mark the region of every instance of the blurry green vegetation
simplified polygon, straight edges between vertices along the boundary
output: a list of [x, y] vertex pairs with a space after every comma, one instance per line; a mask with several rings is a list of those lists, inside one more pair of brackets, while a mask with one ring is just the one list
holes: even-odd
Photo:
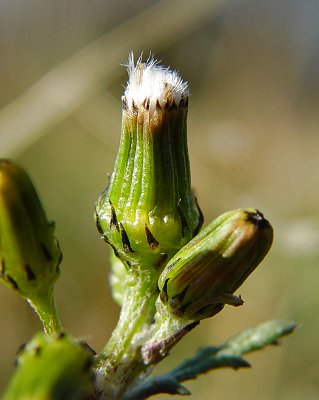
[[[122, 85], [126, 78], [126, 70], [119, 64], [125, 62], [129, 51], [152, 53], [166, 64], [178, 69], [189, 82], [191, 93], [188, 130], [193, 184], [207, 222], [224, 211], [238, 207], [256, 207], [262, 210], [275, 228], [275, 241], [270, 255], [240, 290], [246, 305], [239, 309], [228, 308], [190, 333], [158, 370], [163, 370], [196, 351], [199, 346], [219, 343], [248, 326], [273, 318], [296, 320], [302, 326], [282, 347], [249, 357], [254, 369], [235, 372], [226, 370], [217, 371], [188, 384], [197, 400], [217, 399], [316, 400], [319, 393], [319, 352], [317, 343], [319, 298], [318, 293], [319, 271], [319, 195], [318, 172], [319, 165], [318, 104], [319, 69], [318, 28], [319, 3], [311, 1], [284, 0], [256, 1], [146, 1], [88, 1], [66, 2], [50, 0], [29, 0], [28, 2], [0, 1], [0, 106], [0, 157], [15, 158], [26, 167], [33, 177], [49, 215], [57, 223], [57, 233], [64, 255], [62, 273], [57, 285], [57, 301], [64, 325], [73, 335], [82, 337], [97, 349], [101, 349], [117, 320], [118, 308], [111, 298], [107, 282], [107, 247], [99, 239], [93, 220], [93, 206], [99, 192], [105, 185], [106, 172], [111, 172], [119, 138]], [[20, 344], [29, 340], [40, 325], [28, 307], [6, 288], [0, 287], [1, 342], [0, 385], [2, 390], [12, 372], [14, 355]]]

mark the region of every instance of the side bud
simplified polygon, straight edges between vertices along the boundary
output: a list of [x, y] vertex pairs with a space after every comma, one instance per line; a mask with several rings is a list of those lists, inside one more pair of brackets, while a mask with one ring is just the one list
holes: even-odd
[[96, 221], [100, 232], [104, 238], [113, 248], [116, 254], [129, 266], [136, 265], [159, 268], [183, 246], [196, 235], [202, 224], [202, 216], [190, 185], [190, 174], [186, 132], [186, 124], [188, 100], [188, 86], [176, 72], [160, 66], [152, 59], [144, 64], [139, 58], [135, 66], [132, 54], [128, 64], [129, 81], [123, 97], [122, 120], [122, 133], [118, 155], [108, 188], [102, 193], [96, 204]]
[[243, 304], [241, 297], [237, 297], [232, 294], [237, 290], [263, 259], [271, 247], [273, 236], [273, 230], [270, 224], [259, 211], [252, 209], [242, 209], [224, 213], [210, 224], [183, 248], [170, 260], [159, 278], [160, 299], [166, 310], [174, 315], [187, 320], [199, 320], [210, 317], [221, 311], [225, 304], [236, 306]]
[[23, 169], [11, 161], [7, 160], [0, 160], [0, 281], [10, 288], [16, 290], [19, 295], [28, 300], [38, 313], [48, 333], [60, 328], [56, 313], [53, 297], [53, 286], [59, 275], [59, 266], [62, 256], [58, 243], [54, 235], [54, 222], [48, 221], [36, 191], [29, 177]]
[[44, 399], [49, 400], [57, 400], [61, 399], [76, 400], [80, 400], [85, 398], [92, 392], [93, 374], [91, 367], [93, 363], [93, 355], [86, 346], [68, 336], [63, 334], [46, 336], [41, 333], [38, 334], [26, 345], [21, 350], [17, 360], [17, 369], [2, 400], [17, 400], [21, 399], [36, 400]]

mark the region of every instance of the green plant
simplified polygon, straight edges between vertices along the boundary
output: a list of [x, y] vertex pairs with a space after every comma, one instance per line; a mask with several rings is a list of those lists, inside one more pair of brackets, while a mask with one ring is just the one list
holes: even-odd
[[65, 334], [56, 310], [53, 294], [54, 284], [60, 273], [61, 252], [54, 234], [54, 224], [47, 219], [31, 180], [22, 168], [8, 160], [0, 160], [0, 241], [1, 281], [28, 301], [38, 314], [43, 324], [44, 334], [39, 333], [20, 352], [15, 373], [3, 398], [7, 400], [18, 399], [144, 399], [158, 393], [186, 395], [190, 393], [181, 383], [209, 370], [222, 367], [240, 368], [250, 366], [242, 355], [276, 342], [280, 337], [293, 331], [296, 324], [289, 321], [272, 321], [250, 328], [219, 346], [205, 348], [165, 375], [157, 376], [150, 375], [154, 368], [184, 336], [204, 319], [219, 313], [226, 305], [239, 306], [243, 304], [242, 298], [233, 294], [263, 259], [271, 247], [273, 236], [273, 229], [261, 212], [253, 208], [239, 209], [224, 213], [202, 230], [203, 217], [191, 187], [186, 125], [188, 102], [188, 85], [182, 80], [177, 72], [161, 67], [151, 58], [145, 63], [130, 56], [128, 65], [129, 79], [123, 98], [122, 134], [116, 163], [107, 188], [101, 194], [96, 204], [95, 217], [99, 233], [113, 249], [111, 261], [111, 283], [114, 299], [122, 306], [118, 324], [103, 350], [98, 354], [79, 340]]

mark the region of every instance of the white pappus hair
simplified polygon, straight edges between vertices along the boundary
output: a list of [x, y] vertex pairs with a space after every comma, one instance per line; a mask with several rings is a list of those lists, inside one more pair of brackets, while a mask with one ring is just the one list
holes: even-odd
[[126, 64], [129, 77], [124, 95], [128, 108], [132, 109], [134, 105], [139, 108], [147, 101], [151, 111], [155, 109], [157, 102], [163, 109], [167, 103], [174, 103], [178, 106], [182, 98], [186, 100], [189, 94], [188, 83], [182, 80], [178, 72], [163, 66], [159, 65], [157, 60], [151, 55], [145, 63], [142, 62], [142, 55], [137, 60], [135, 64], [134, 59], [134, 55], [131, 51], [127, 65]]

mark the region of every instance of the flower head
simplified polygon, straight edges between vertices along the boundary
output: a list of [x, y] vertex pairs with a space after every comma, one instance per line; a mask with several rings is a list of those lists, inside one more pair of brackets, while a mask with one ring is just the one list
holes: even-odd
[[127, 67], [129, 78], [123, 97], [122, 122], [122, 132], [120, 146], [113, 173], [109, 185], [97, 201], [96, 210], [96, 219], [98, 227], [104, 238], [113, 248], [115, 252], [127, 266], [142, 265], [160, 271], [160, 267], [184, 245], [195, 236], [202, 224], [202, 216], [190, 185], [190, 173], [188, 156], [186, 123], [188, 96], [188, 84], [182, 80], [178, 73], [160, 65], [151, 57], [145, 64], [140, 57], [135, 64], [131, 53]]

